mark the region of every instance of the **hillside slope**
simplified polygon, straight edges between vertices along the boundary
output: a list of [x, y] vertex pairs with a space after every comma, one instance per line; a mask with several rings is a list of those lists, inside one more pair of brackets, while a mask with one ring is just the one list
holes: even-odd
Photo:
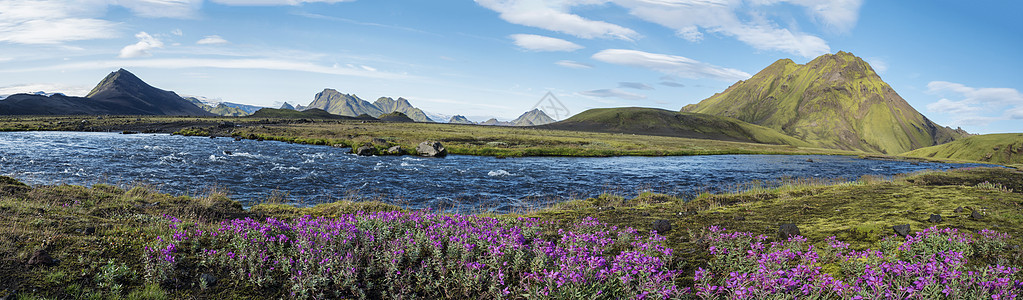
[[683, 107], [682, 112], [694, 112], [735, 118], [747, 122], [775, 129], [818, 146], [839, 149], [891, 154], [901, 153], [914, 149], [946, 143], [963, 136], [963, 132], [940, 126], [929, 120], [912, 107], [878, 76], [868, 63], [850, 53], [841, 51], [836, 54], [825, 54], [804, 65], [797, 64], [788, 59], [779, 60], [747, 80], [738, 82], [724, 91], [693, 105]]
[[386, 113], [399, 112], [405, 115], [409, 118], [417, 122], [434, 122], [434, 120], [430, 119], [422, 110], [411, 105], [407, 99], [400, 97], [396, 100], [389, 97], [380, 97], [373, 104], [383, 112]]
[[385, 113], [371, 103], [360, 98], [353, 94], [343, 94], [333, 89], [325, 89], [321, 92], [316, 94], [314, 101], [303, 109], [321, 109], [332, 114], [355, 117], [360, 115], [365, 114], [375, 117]]
[[901, 154], [904, 156], [980, 161], [1008, 165], [1018, 165], [1023, 164], [1023, 133], [1008, 133], [1004, 134], [991, 134], [971, 136], [948, 143], [940, 145], [917, 149]]
[[544, 128], [568, 130], [623, 133], [732, 141], [777, 144], [800, 146], [811, 146], [807, 142], [788, 136], [776, 130], [748, 123], [732, 118], [695, 113], [677, 112], [653, 108], [627, 107], [629, 108], [613, 108], [591, 109], [578, 114], [562, 121], [542, 126]]

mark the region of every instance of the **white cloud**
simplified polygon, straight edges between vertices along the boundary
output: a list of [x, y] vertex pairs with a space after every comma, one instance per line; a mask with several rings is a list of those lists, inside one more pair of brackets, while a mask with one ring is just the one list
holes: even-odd
[[684, 84], [672, 81], [663, 81], [659, 83], [659, 84], [670, 87], [680, 88], [685, 86]]
[[211, 36], [206, 36], [203, 38], [197, 41], [196, 43], [200, 45], [208, 45], [225, 44], [229, 43], [229, 42], [218, 35], [209, 35]]
[[180, 29], [175, 29], [171, 31], [171, 34], [177, 36], [183, 36], [183, 31]]
[[527, 34], [513, 34], [513, 35], [508, 36], [514, 40], [514, 44], [526, 50], [533, 51], [564, 51], [569, 52], [584, 48], [584, 47], [566, 40], [546, 36]]
[[555, 62], [555, 64], [564, 67], [572, 68], [577, 69], [592, 69], [593, 67], [592, 65], [585, 63], [569, 60], [562, 60]]
[[928, 111], [943, 113], [958, 114], [974, 113], [983, 110], [979, 107], [974, 107], [963, 101], [953, 101], [943, 98], [936, 102], [926, 105]]
[[81, 62], [35, 68], [0, 70], [0, 73], [14, 73], [40, 71], [79, 70], [102, 70], [137, 67], [175, 69], [198, 68], [245, 69], [256, 69], [303, 72], [385, 79], [401, 79], [411, 77], [404, 74], [391, 73], [378, 71], [369, 71], [363, 68], [355, 67], [334, 67], [321, 65], [310, 62], [281, 59], [253, 58], [232, 59], [182, 58], [184, 59], [155, 59], [113, 60]]
[[117, 37], [116, 23], [95, 18], [105, 13], [105, 5], [100, 1], [83, 0], [74, 2], [50, 0], [2, 0], [0, 4], [0, 42], [23, 44], [59, 44], [63, 42], [107, 38]]
[[951, 100], [943, 98], [926, 106], [928, 111], [952, 115], [955, 125], [983, 125], [995, 121], [1004, 120], [1023, 119], [1023, 94], [1012, 88], [976, 88], [957, 83], [942, 81], [933, 81], [927, 84], [927, 93], [954, 98], [960, 100]]
[[603, 62], [649, 69], [657, 71], [665, 74], [694, 79], [707, 78], [729, 81], [741, 80], [749, 78], [750, 74], [739, 70], [717, 66], [680, 56], [652, 53], [635, 50], [617, 49], [607, 49], [594, 54], [592, 58]]
[[331, 3], [349, 2], [355, 0], [210, 0], [213, 2], [226, 5], [247, 6], [271, 6], [300, 5], [304, 3]]
[[583, 91], [579, 92], [580, 95], [596, 97], [607, 98], [618, 98], [628, 100], [642, 100], [647, 98], [647, 96], [623, 91], [618, 89], [597, 89], [599, 90]]
[[644, 83], [636, 82], [619, 82], [619, 88], [627, 88], [643, 90], [653, 90], [655, 89], [651, 86]]
[[133, 58], [147, 56], [151, 56], [150, 50], [163, 47], [164, 45], [161, 41], [145, 32], [140, 32], [134, 36], [140, 40], [137, 43], [123, 47], [120, 52], [119, 57], [124, 58]]
[[45, 83], [37, 83], [35, 84], [23, 84], [0, 87], [0, 97], [8, 96], [13, 94], [42, 92], [49, 93], [62, 93], [69, 96], [84, 96], [90, 91], [90, 87], [78, 86], [74, 86], [61, 84]]
[[110, 0], [110, 4], [122, 6], [131, 10], [134, 14], [145, 17], [156, 18], [190, 18], [194, 17], [196, 13], [202, 5], [203, 0]]
[[727, 0], [612, 0], [617, 4], [628, 9], [631, 14], [644, 20], [675, 30], [677, 35], [692, 42], [700, 42], [704, 37], [704, 32], [715, 33], [735, 38], [759, 50], [781, 51], [806, 57], [812, 57], [831, 52], [830, 48], [824, 40], [816, 36], [800, 32], [792, 28], [784, 28], [771, 21], [767, 16], [774, 9], [783, 7], [782, 2], [805, 7], [809, 15], [825, 27], [841, 32], [846, 32], [855, 26], [862, 0], [751, 0], [747, 1]]
[[637, 32], [628, 28], [602, 21], [590, 20], [569, 12], [573, 6], [599, 4], [605, 1], [583, 0], [552, 1], [536, 0], [475, 0], [479, 5], [497, 12], [503, 20], [515, 24], [539, 28], [567, 34], [586, 39], [601, 38], [632, 40], [640, 36]]
[[879, 58], [873, 57], [865, 59], [871, 67], [878, 73], [885, 73], [888, 69], [888, 63], [884, 60]]

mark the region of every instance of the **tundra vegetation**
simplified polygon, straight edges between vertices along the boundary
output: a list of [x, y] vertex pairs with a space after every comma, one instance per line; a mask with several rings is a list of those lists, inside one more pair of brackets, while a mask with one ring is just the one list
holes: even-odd
[[[212, 189], [201, 195], [172, 197], [148, 186], [27, 186], [13, 179], [0, 176], [0, 248], [0, 296], [16, 295], [19, 299], [114, 298], [147, 299], [188, 298], [494, 298], [523, 299], [574, 298], [616, 299], [625, 298], [873, 298], [968, 299], [1018, 296], [1022, 291], [1020, 236], [1023, 229], [1023, 173], [1005, 168], [973, 168], [908, 174], [889, 178], [864, 177], [855, 181], [793, 179], [780, 186], [757, 182], [731, 187], [729, 193], [700, 195], [687, 200], [649, 192], [630, 199], [608, 193], [595, 198], [570, 200], [544, 208], [508, 214], [458, 214], [439, 211], [412, 211], [351, 195], [333, 202], [309, 207], [285, 206], [278, 197], [244, 210], [224, 189]], [[794, 224], [800, 235], [778, 236], [781, 224]], [[908, 231], [896, 234], [895, 225], [908, 225]]]

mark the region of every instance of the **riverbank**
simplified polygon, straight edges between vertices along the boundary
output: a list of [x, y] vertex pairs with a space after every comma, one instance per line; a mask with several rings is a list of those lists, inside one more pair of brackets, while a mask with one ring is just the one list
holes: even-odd
[[370, 144], [382, 149], [396, 145], [411, 150], [422, 141], [431, 140], [442, 142], [451, 154], [505, 157], [538, 156], [574, 156], [589, 157], [612, 156], [659, 156], [733, 154], [795, 154], [858, 155], [863, 153], [828, 149], [657, 136], [539, 129], [535, 128], [432, 123], [401, 123], [353, 120], [311, 119], [262, 119], [238, 117], [156, 117], [152, 116], [62, 117], [41, 117], [0, 118], [0, 131], [87, 131], [141, 133], [175, 133], [185, 135], [231, 137], [260, 140], [273, 140], [306, 144], [348, 147]]
[[[895, 225], [908, 225], [912, 233], [934, 226], [970, 232], [988, 228], [1013, 236], [996, 251], [1002, 265], [1020, 266], [1023, 219], [1023, 173], [1003, 168], [975, 168], [904, 175], [888, 180], [866, 177], [854, 182], [800, 181], [770, 189], [752, 185], [737, 187], [735, 193], [702, 195], [689, 201], [658, 194], [645, 194], [629, 199], [613, 195], [564, 202], [548, 208], [514, 214], [462, 216], [409, 211], [379, 202], [339, 202], [301, 208], [276, 203], [272, 198], [245, 211], [222, 190], [214, 190], [197, 197], [173, 197], [146, 187], [121, 187], [99, 184], [89, 188], [69, 185], [30, 187], [0, 176], [0, 224], [10, 229], [0, 233], [0, 297], [10, 296], [46, 298], [107, 298], [164, 299], [168, 298], [315, 297], [318, 289], [332, 284], [293, 286], [290, 278], [320, 278], [309, 274], [318, 264], [288, 264], [288, 268], [257, 276], [232, 273], [237, 263], [258, 263], [226, 255], [267, 255], [303, 257], [291, 242], [260, 240], [268, 249], [243, 239], [232, 241], [228, 232], [219, 230], [228, 223], [268, 229], [290, 240], [304, 236], [284, 228], [321, 228], [310, 223], [321, 217], [326, 219], [315, 224], [348, 224], [383, 237], [406, 232], [380, 229], [407, 227], [413, 240], [424, 239], [415, 234], [419, 225], [455, 226], [432, 234], [483, 234], [471, 228], [507, 228], [529, 239], [509, 241], [507, 245], [533, 250], [542, 241], [562, 241], [563, 246], [578, 242], [558, 230], [575, 232], [583, 236], [605, 233], [639, 239], [655, 249], [659, 245], [671, 249], [671, 256], [608, 240], [614, 246], [591, 255], [611, 261], [624, 250], [660, 260], [655, 270], [678, 272], [656, 283], [662, 290], [694, 288], [694, 273], [715, 259], [702, 232], [711, 225], [765, 236], [776, 241], [781, 224], [794, 224], [811, 244], [824, 245], [831, 235], [859, 250], [883, 244]], [[468, 251], [449, 249], [438, 253], [396, 254], [398, 273], [420, 262], [439, 265], [417, 271], [434, 272], [459, 265], [458, 278], [467, 280], [488, 264], [483, 258], [509, 262], [521, 272], [514, 256], [492, 256], [492, 250]], [[348, 278], [362, 284], [361, 291], [376, 296], [405, 293], [446, 297], [430, 288], [402, 292], [384, 284], [389, 280], [413, 280], [415, 273], [401, 279], [374, 268], [390, 265], [381, 260], [377, 263], [349, 265], [368, 277]], [[496, 287], [495, 281], [457, 283], [455, 279], [426, 278], [416, 284], [449, 288], [470, 295], [502, 295], [499, 290], [466, 290], [467, 286]], [[598, 285], [567, 285], [579, 293], [596, 292], [587, 288], [628, 293], [641, 291], [637, 282], [599, 281]], [[504, 279], [515, 292], [510, 298], [538, 298], [523, 295], [541, 291], [545, 281], [530, 281], [516, 274]], [[464, 245], [505, 245], [472, 238]], [[537, 261], [542, 268], [560, 268], [556, 261]], [[429, 249], [394, 245], [378, 244], [386, 249]], [[855, 278], [856, 274], [832, 271], [837, 278]], [[534, 255], [538, 253], [506, 250], [509, 254]], [[355, 254], [376, 253], [361, 247]], [[941, 221], [931, 222], [933, 213], [941, 216]], [[979, 256], [973, 262], [993, 262]], [[629, 226], [638, 232], [620, 231]]]

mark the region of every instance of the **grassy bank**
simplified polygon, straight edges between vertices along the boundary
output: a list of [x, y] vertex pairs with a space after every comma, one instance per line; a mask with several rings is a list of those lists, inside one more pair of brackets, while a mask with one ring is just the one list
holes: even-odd
[[430, 123], [399, 123], [353, 120], [305, 119], [272, 119], [217, 117], [204, 118], [160, 117], [32, 117], [0, 119], [0, 131], [62, 130], [66, 131], [143, 132], [177, 133], [185, 135], [210, 136], [234, 136], [244, 138], [282, 141], [299, 143], [348, 147], [370, 143], [374, 139], [383, 139], [390, 145], [398, 145], [411, 150], [422, 141], [433, 140], [442, 142], [451, 154], [494, 156], [609, 156], [632, 155], [647, 156], [725, 154], [830, 154], [853, 155], [859, 152], [777, 145], [673, 137], [542, 129], [532, 128]]
[[[999, 168], [980, 168], [904, 175], [889, 181], [866, 177], [854, 182], [796, 181], [778, 188], [763, 188], [753, 184], [736, 188], [736, 193], [701, 195], [689, 201], [656, 194], [644, 194], [630, 200], [613, 195], [567, 201], [545, 209], [520, 214], [463, 216], [401, 211], [399, 207], [377, 202], [340, 202], [302, 208], [263, 203], [245, 211], [222, 190], [195, 197], [173, 197], [146, 187], [119, 187], [99, 184], [89, 188], [69, 185], [30, 187], [0, 176], [0, 225], [7, 229], [0, 233], [0, 297], [15, 295], [21, 298], [130, 298], [137, 299], [318, 297], [340, 283], [351, 282], [359, 288], [339, 292], [342, 297], [412, 295], [437, 297], [488, 296], [515, 298], [573, 297], [543, 289], [564, 280], [567, 291], [593, 296], [597, 290], [616, 293], [604, 298], [627, 297], [644, 292], [682, 293], [693, 286], [697, 268], [721, 268], [722, 257], [709, 251], [706, 228], [717, 226], [777, 240], [779, 224], [794, 223], [811, 244], [824, 245], [832, 235], [856, 250], [883, 246], [894, 225], [908, 224], [913, 232], [933, 226], [956, 228], [966, 233], [987, 228], [1012, 235], [1005, 246], [995, 248], [1000, 265], [1020, 266], [1023, 217], [1023, 173]], [[608, 272], [618, 272], [612, 266], [641, 266], [646, 281], [601, 279], [600, 274], [579, 273], [590, 281], [581, 283], [560, 275], [529, 276], [530, 270], [563, 271], [584, 268], [555, 258], [572, 245], [591, 245], [602, 240], [596, 252], [562, 254], [608, 261]], [[322, 253], [342, 253], [318, 258], [332, 263], [285, 264], [286, 268], [264, 273], [254, 272], [280, 265], [254, 259], [262, 253], [275, 258], [311, 258], [300, 244], [283, 243], [281, 237], [324, 245], [350, 245]], [[327, 277], [333, 273], [321, 266], [352, 267], [360, 277]], [[486, 274], [474, 270], [500, 270], [508, 282], [502, 286]], [[994, 261], [990, 258], [969, 256], [972, 262], [962, 268], [982, 267]], [[853, 279], [857, 274], [827, 269], [838, 278]], [[441, 249], [428, 246], [433, 236], [444, 238]], [[358, 230], [360, 234], [338, 234], [331, 228]], [[451, 238], [460, 237], [467, 250], [459, 250]], [[395, 277], [395, 272], [415, 269], [417, 273]], [[941, 214], [941, 222], [929, 223], [930, 214]], [[488, 246], [507, 245], [496, 255]], [[414, 290], [394, 289], [409, 284], [422, 287]], [[344, 238], [359, 237], [358, 242], [342, 243]], [[636, 259], [659, 262], [653, 265], [641, 264]], [[496, 267], [490, 262], [507, 262], [507, 267]], [[672, 250], [669, 255], [659, 251], [660, 245]], [[345, 258], [343, 253], [353, 253], [361, 259]], [[661, 235], [649, 233], [658, 224]]]

